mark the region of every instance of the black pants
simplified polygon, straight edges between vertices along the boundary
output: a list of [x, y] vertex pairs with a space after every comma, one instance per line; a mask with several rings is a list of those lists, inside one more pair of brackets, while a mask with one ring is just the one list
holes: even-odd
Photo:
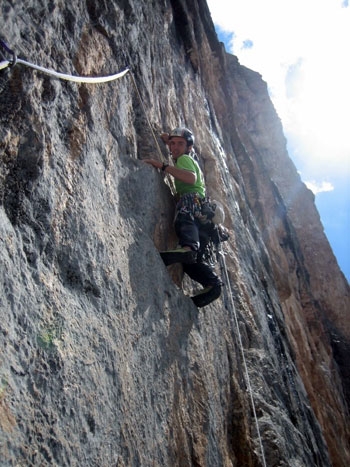
[[192, 251], [198, 251], [200, 247], [200, 229], [198, 224], [190, 213], [178, 213], [176, 217], [175, 224], [175, 232], [179, 239], [179, 243], [182, 247], [187, 246], [191, 247]]
[[197, 263], [191, 264], [183, 264], [184, 272], [189, 275], [190, 278], [199, 283], [204, 287], [212, 285], [221, 285], [222, 283], [220, 279], [210, 266], [202, 260], [202, 252], [210, 240], [210, 236], [208, 230], [194, 219], [192, 215], [188, 213], [178, 213], [175, 222], [175, 231], [179, 239], [180, 246], [189, 246], [193, 250], [198, 252], [198, 258]]
[[206, 263], [202, 262], [198, 262], [193, 264], [183, 264], [183, 268], [185, 273], [193, 280], [199, 283], [204, 287], [215, 285], [222, 285], [222, 281], [220, 279], [210, 266]]

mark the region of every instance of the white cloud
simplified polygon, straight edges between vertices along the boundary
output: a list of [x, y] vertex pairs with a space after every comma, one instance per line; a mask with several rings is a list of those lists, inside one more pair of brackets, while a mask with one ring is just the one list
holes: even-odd
[[305, 184], [315, 195], [322, 192], [326, 192], [333, 191], [334, 189], [333, 185], [329, 182], [326, 181], [318, 182], [314, 180], [310, 180], [312, 181], [306, 181]]
[[350, 42], [350, 8], [345, 8], [348, 4], [347, 0], [264, 0], [208, 0], [214, 23], [227, 32], [233, 32], [231, 47], [228, 51], [238, 56], [240, 63], [261, 73], [268, 85], [271, 98], [282, 121], [287, 138], [292, 141], [294, 148], [300, 157], [302, 172], [307, 177], [350, 177], [350, 140], [349, 133], [350, 111], [350, 63], [348, 57], [348, 49]]

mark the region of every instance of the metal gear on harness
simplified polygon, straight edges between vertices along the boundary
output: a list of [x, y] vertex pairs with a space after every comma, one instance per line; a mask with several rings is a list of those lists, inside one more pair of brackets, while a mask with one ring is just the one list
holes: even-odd
[[227, 230], [224, 226], [211, 223], [208, 223], [205, 228], [201, 230], [201, 247], [198, 253], [199, 260], [207, 263], [213, 267], [217, 263], [218, 259], [218, 252], [220, 243], [229, 240], [229, 235]]
[[202, 214], [202, 222], [204, 223], [209, 221], [217, 225], [224, 223], [225, 217], [224, 210], [221, 204], [217, 200], [212, 200], [208, 197], [202, 201], [201, 216]]

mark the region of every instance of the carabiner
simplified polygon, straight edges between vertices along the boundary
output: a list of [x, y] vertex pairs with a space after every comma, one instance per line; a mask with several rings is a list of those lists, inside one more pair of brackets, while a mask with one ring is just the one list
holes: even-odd
[[[7, 66], [12, 66], [16, 65], [17, 59], [16, 53], [11, 49], [8, 46], [0, 37], [0, 46], [8, 53], [12, 55], [12, 59], [11, 60], [7, 60], [9, 62]], [[0, 69], [5, 68], [4, 62], [1, 62], [1, 65], [3, 65]], [[2, 52], [2, 55], [5, 60], [7, 59], [6, 58]]]

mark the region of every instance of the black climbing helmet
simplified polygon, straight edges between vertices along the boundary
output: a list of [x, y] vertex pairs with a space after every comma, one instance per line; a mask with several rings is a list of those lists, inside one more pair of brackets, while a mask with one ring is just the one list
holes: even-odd
[[194, 137], [192, 131], [184, 127], [179, 127], [181, 128], [176, 128], [170, 132], [169, 139], [176, 136], [181, 137], [185, 139], [187, 143], [187, 146], [191, 146], [194, 145]]

